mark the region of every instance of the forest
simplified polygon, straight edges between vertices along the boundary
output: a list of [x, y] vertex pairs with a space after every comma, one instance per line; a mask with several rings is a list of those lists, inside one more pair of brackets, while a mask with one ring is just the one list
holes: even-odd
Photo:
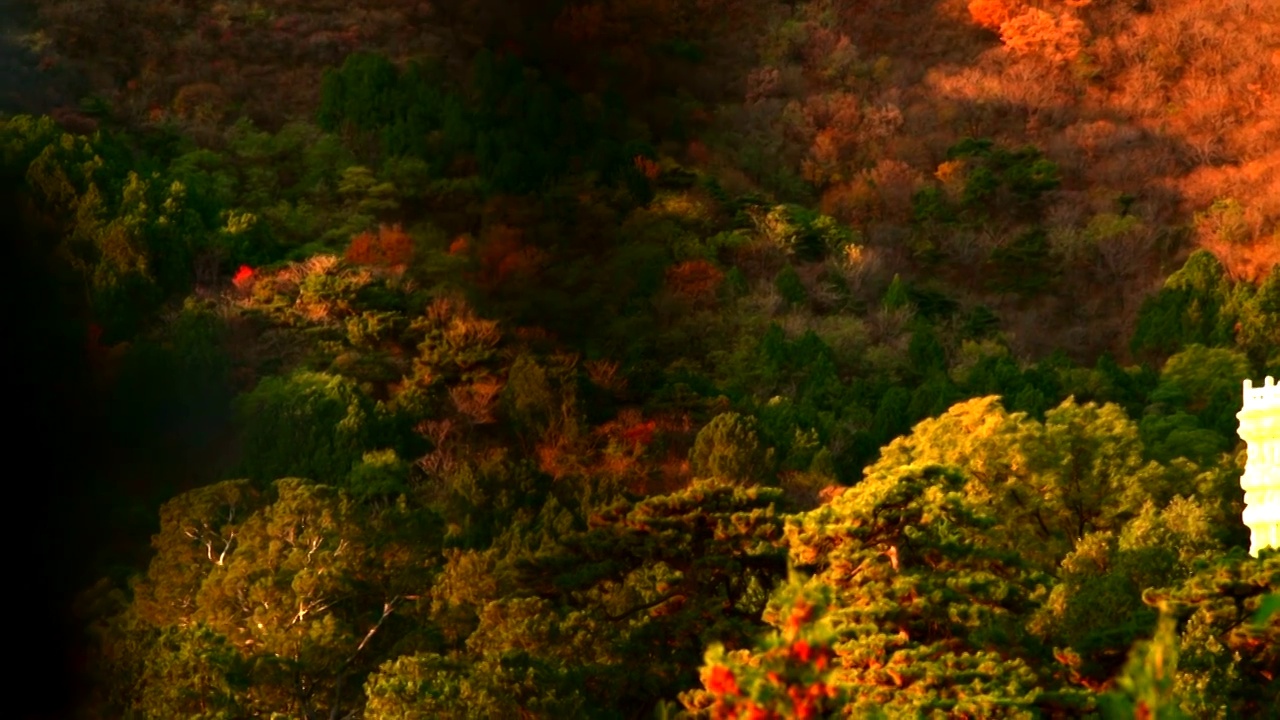
[[13, 615], [29, 717], [86, 720], [768, 720], [966, 718], [1161, 720], [1280, 718], [1280, 548], [1251, 553], [1240, 480], [1248, 455], [1237, 432], [1243, 380], [1280, 375], [1280, 4], [1255, 0], [344, 0], [20, 0], [0, 13], [0, 212], [8, 222], [18, 419], [16, 472], [12, 577], [33, 609]]

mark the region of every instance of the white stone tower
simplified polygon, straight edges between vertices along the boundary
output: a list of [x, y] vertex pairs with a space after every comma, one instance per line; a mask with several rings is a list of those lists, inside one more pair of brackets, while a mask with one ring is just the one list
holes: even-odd
[[1242, 410], [1236, 415], [1240, 422], [1238, 434], [1247, 444], [1247, 465], [1241, 480], [1245, 505], [1242, 520], [1251, 530], [1251, 554], [1255, 555], [1265, 547], [1280, 548], [1280, 387], [1272, 376], [1267, 376], [1262, 387], [1254, 388], [1250, 379], [1244, 380]]

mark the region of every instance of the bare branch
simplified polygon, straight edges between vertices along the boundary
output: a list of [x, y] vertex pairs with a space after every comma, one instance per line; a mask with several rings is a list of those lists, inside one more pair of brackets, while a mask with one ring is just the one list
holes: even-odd
[[223, 548], [216, 562], [217, 565], [222, 566], [231, 545], [236, 536], [236, 532], [232, 532], [226, 540]]

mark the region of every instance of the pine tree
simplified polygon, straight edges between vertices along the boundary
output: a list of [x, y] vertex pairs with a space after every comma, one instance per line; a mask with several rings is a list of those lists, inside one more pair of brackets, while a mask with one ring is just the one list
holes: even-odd
[[[829, 595], [830, 673], [825, 682], [839, 696], [844, 716], [880, 711], [888, 718], [941, 715], [980, 717], [1070, 717], [1091, 705], [1087, 694], [1071, 689], [1061, 680], [1040, 672], [1039, 648], [1022, 627], [1022, 621], [1050, 578], [990, 541], [987, 534], [998, 518], [963, 490], [966, 482], [959, 473], [936, 466], [914, 465], [871, 476], [816, 510], [787, 519], [786, 535], [791, 558], [798, 569], [816, 572], [805, 585]], [[784, 591], [775, 596], [764, 616], [786, 637], [794, 637], [794, 591]], [[729, 666], [768, 668], [778, 641], [766, 640]], [[722, 702], [739, 694], [721, 673], [718, 689], [709, 683], [707, 689]], [[686, 697], [687, 704], [706, 706], [696, 695]], [[713, 717], [755, 717], [729, 713]], [[749, 686], [747, 698], [760, 690]], [[790, 717], [814, 717], [797, 712]]]
[[1191, 576], [1171, 587], [1146, 592], [1143, 600], [1178, 620], [1180, 651], [1174, 689], [1179, 697], [1179, 706], [1191, 716], [1264, 717], [1280, 705], [1280, 641], [1280, 615], [1274, 614], [1259, 622], [1258, 617], [1266, 598], [1280, 590], [1280, 551], [1264, 548], [1255, 559], [1238, 547], [1219, 557], [1195, 562]]
[[[460, 631], [476, 669], [519, 647], [528, 652], [528, 662], [541, 663], [555, 678], [571, 671], [580, 673], [578, 685], [601, 717], [647, 705], [696, 681], [695, 669], [706, 645], [716, 640], [740, 647], [761, 624], [760, 618], [770, 591], [785, 572], [784, 551], [780, 548], [781, 522], [775, 510], [783, 491], [713, 478], [697, 481], [682, 491], [637, 501], [620, 500], [589, 512], [586, 527], [580, 527], [566, 507], [551, 513], [551, 504], [532, 522], [516, 523], [490, 550], [461, 553], [451, 560], [436, 594], [436, 615]], [[549, 688], [567, 687], [554, 679]]]

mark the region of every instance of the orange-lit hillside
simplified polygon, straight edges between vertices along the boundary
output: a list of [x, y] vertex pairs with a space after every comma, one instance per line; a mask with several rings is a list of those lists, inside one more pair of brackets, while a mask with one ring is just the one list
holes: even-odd
[[1040, 145], [1068, 171], [1068, 190], [1055, 210], [1059, 219], [1078, 222], [1105, 207], [1110, 192], [1143, 195], [1138, 211], [1157, 223], [1189, 219], [1221, 200], [1233, 200], [1241, 207], [1228, 233], [1211, 221], [1196, 224], [1196, 239], [1219, 254], [1241, 276], [1260, 277], [1277, 258], [1280, 207], [1280, 5], [1262, 2], [1206, 2], [1182, 0], [1148, 3], [1000, 0], [953, 1], [935, 4], [909, 3], [906, 10], [894, 12], [883, 3], [849, 4], [838, 27], [866, 57], [888, 57], [887, 81], [863, 98], [868, 105], [895, 108], [903, 117], [876, 162], [901, 161], [928, 177], [936, 169], [930, 165], [958, 135], [992, 136]]
[[[740, 73], [745, 103], [721, 106], [719, 117], [733, 149], [716, 158], [728, 177], [733, 157], [771, 155], [755, 162], [750, 180], [778, 186], [788, 173], [813, 187], [823, 210], [860, 227], [890, 265], [901, 264], [914, 194], [922, 188], [963, 186], [964, 168], [947, 161], [946, 151], [963, 137], [988, 137], [1011, 147], [1033, 143], [1063, 170], [1062, 187], [1052, 194], [1045, 217], [1051, 252], [1071, 279], [1055, 299], [1029, 307], [979, 292], [983, 300], [999, 307], [1027, 350], [1039, 353], [1064, 337], [1109, 337], [1130, 327], [1141, 300], [1196, 245], [1212, 250], [1235, 276], [1258, 281], [1280, 258], [1280, 8], [1273, 3], [1176, 1], [1149, 3], [1029, 0], [946, 0], [936, 3], [814, 2], [762, 11], [769, 19], [755, 41], [756, 61]], [[980, 275], [985, 260], [1014, 241], [1026, 226], [998, 214], [975, 233], [949, 233], [914, 240], [943, 256], [949, 284], [960, 285]], [[1132, 215], [1138, 224], [1123, 232], [1104, 228], [1114, 214]], [[1061, 333], [1057, 339], [1036, 337], [1047, 322]]]

